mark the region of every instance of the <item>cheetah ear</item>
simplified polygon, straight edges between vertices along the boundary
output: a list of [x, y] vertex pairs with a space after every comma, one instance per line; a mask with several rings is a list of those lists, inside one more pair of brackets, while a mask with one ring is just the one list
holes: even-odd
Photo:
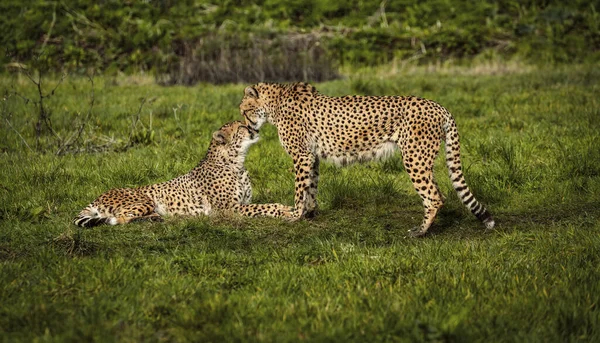
[[253, 87], [251, 86], [249, 86], [245, 88], [245, 95], [250, 97], [257, 98], [258, 98], [258, 94], [257, 90]]
[[219, 144], [221, 145], [226, 144], [227, 140], [224, 132], [220, 130], [214, 132], [212, 136], [215, 141]]

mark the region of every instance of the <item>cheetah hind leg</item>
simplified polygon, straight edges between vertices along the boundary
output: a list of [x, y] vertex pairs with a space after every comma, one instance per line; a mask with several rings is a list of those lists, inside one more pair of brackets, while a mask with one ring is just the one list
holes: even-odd
[[425, 235], [433, 222], [439, 209], [442, 207], [443, 203], [439, 202], [437, 206], [433, 205], [425, 205], [424, 214], [424, 218], [422, 223], [420, 227], [416, 227], [408, 231], [408, 235], [411, 237], [419, 237]]
[[144, 216], [139, 217], [135, 217], [128, 222], [140, 222], [144, 221], [159, 222], [164, 222], [164, 218], [157, 213], [152, 213], [152, 214]]
[[[418, 158], [410, 155], [408, 150], [425, 151], [425, 149], [421, 150], [418, 146], [414, 145], [408, 149], [403, 149], [403, 158], [405, 167], [411, 179], [413, 186], [421, 198], [424, 206], [424, 217], [421, 226], [410, 230], [407, 234], [411, 237], [419, 237], [425, 235], [432, 224], [438, 212], [444, 204], [444, 197], [440, 191], [433, 174], [433, 167], [436, 154], [427, 154]], [[439, 149], [439, 145], [432, 147], [436, 153]], [[415, 162], [420, 161], [421, 163]]]
[[119, 208], [115, 216], [116, 218], [116, 224], [126, 224], [131, 222], [142, 221], [159, 221], [163, 219], [159, 214], [154, 211], [154, 204], [150, 201], [146, 202], [133, 204]]

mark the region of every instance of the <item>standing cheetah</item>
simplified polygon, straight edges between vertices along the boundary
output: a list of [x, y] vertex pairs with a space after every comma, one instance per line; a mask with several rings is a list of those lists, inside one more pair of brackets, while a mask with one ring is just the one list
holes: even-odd
[[110, 190], [103, 194], [81, 211], [74, 221], [77, 226], [89, 227], [106, 223], [111, 225], [122, 224], [137, 220], [161, 220], [164, 215], [186, 215], [190, 216], [211, 214], [215, 210], [230, 210], [248, 216], [291, 217], [293, 211], [291, 207], [278, 204], [250, 204], [252, 192], [247, 172], [243, 165], [248, 147], [258, 140], [258, 132], [244, 125], [240, 120], [225, 125], [213, 133], [212, 140], [205, 158], [190, 172], [167, 182], [136, 188], [123, 188]]
[[295, 171], [295, 216], [312, 216], [317, 206], [316, 198], [319, 175], [319, 158], [325, 158], [343, 166], [356, 161], [364, 161], [388, 156], [397, 149], [401, 151], [405, 168], [409, 174], [414, 187], [420, 196], [424, 206], [424, 219], [421, 226], [410, 231], [411, 236], [420, 236], [426, 233], [445, 200], [433, 178], [433, 165], [443, 139], [446, 143], [446, 161], [453, 186], [467, 208], [490, 229], [494, 227], [494, 220], [484, 206], [476, 200], [466, 184], [461, 168], [459, 137], [455, 121], [447, 110], [433, 101], [415, 97], [389, 96], [355, 96], [331, 97], [321, 94], [311, 85], [303, 83], [287, 84], [274, 84], [260, 83], [246, 88], [239, 108], [248, 126], [258, 130], [266, 121], [276, 126], [282, 146], [293, 159]]

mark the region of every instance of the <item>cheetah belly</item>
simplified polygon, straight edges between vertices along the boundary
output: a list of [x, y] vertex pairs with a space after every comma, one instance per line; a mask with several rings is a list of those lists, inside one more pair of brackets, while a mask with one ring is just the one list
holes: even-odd
[[313, 145], [316, 155], [324, 159], [337, 165], [345, 165], [357, 162], [365, 162], [371, 160], [385, 159], [389, 157], [397, 151], [397, 143], [398, 139], [397, 135], [391, 134], [381, 134], [384, 128], [378, 131], [380, 136], [376, 133], [364, 133], [365, 127], [355, 127], [349, 126], [344, 134], [320, 133], [315, 133], [313, 137], [315, 137]]
[[200, 215], [210, 215], [212, 208], [206, 197], [200, 194], [193, 196], [180, 196], [175, 199], [169, 196], [161, 197], [156, 200], [156, 204], [155, 211], [162, 216], [179, 215], [189, 215], [193, 216]]
[[347, 151], [323, 148], [317, 148], [316, 150], [317, 156], [337, 165], [342, 166], [359, 162], [364, 162], [372, 160], [377, 160], [389, 158], [391, 156], [398, 150], [397, 144], [391, 141], [386, 141], [368, 149], [354, 150]]
[[146, 187], [145, 190], [150, 197], [155, 201], [155, 212], [162, 216], [183, 215], [206, 215], [210, 213], [211, 207], [206, 196], [202, 194], [201, 190], [195, 187], [183, 178], [176, 178], [176, 179], [159, 184]]

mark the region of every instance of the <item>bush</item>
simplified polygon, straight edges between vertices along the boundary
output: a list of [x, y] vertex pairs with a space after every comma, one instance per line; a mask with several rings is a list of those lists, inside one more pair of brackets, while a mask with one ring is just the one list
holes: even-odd
[[[595, 2], [590, 0], [560, 1], [523, 1], [505, 0], [481, 2], [467, 2], [455, 0], [393, 1], [368, 0], [359, 2], [322, 0], [265, 0], [261, 1], [227, 0], [217, 4], [206, 1], [104, 1], [100, 4], [86, 0], [72, 0], [67, 3], [43, 0], [33, 0], [24, 4], [16, 0], [0, 1], [0, 28], [4, 34], [0, 40], [6, 52], [0, 59], [1, 63], [17, 62], [29, 64], [35, 62], [41, 67], [52, 70], [66, 69], [83, 72], [90, 67], [110, 72], [153, 72], [169, 83], [218, 82], [250, 81], [258, 77], [276, 80], [324, 80], [333, 77], [336, 66], [362, 67], [383, 64], [395, 59], [409, 59], [427, 63], [450, 59], [467, 59], [493, 49], [496, 56], [512, 57], [517, 56], [534, 63], [561, 63], [597, 61], [600, 54], [600, 21]], [[254, 66], [251, 72], [246, 66]]]
[[194, 42], [180, 42], [180, 46], [176, 50], [179, 57], [179, 63], [172, 64], [168, 73], [158, 77], [162, 84], [183, 84], [188, 85], [200, 82], [220, 83], [237, 82], [252, 83], [262, 81], [322, 81], [337, 78], [337, 65], [330, 57], [322, 42], [322, 37], [314, 33], [305, 34], [288, 32], [284, 34], [262, 33], [254, 33], [240, 34], [233, 32], [216, 32], [199, 39]]

